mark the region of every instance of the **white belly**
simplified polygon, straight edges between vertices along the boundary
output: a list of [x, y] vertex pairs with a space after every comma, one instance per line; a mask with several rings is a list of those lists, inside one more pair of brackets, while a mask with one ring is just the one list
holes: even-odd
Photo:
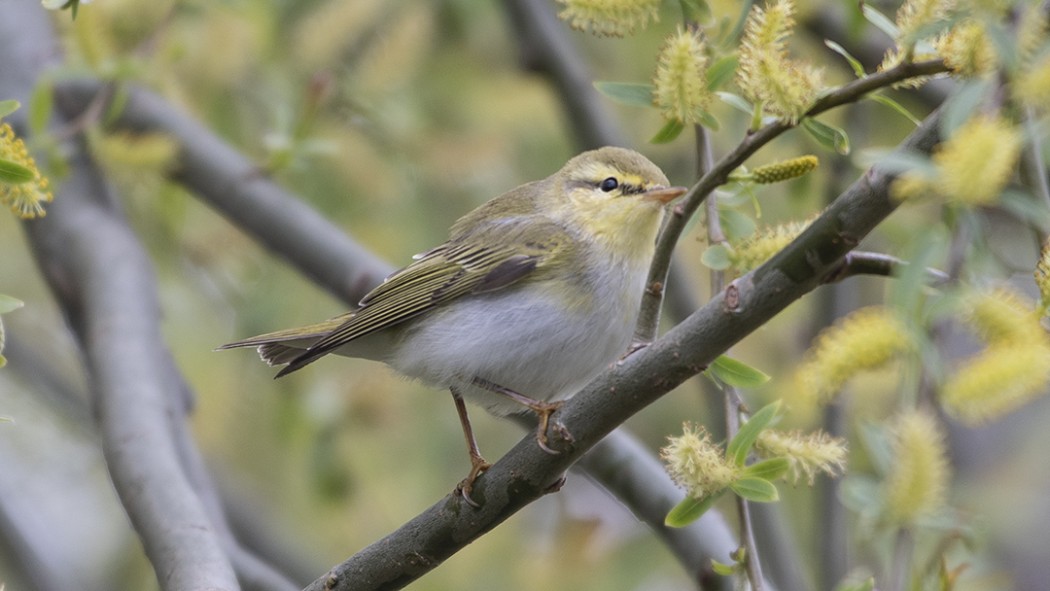
[[401, 335], [400, 344], [386, 361], [400, 373], [440, 387], [455, 386], [467, 397], [497, 416], [522, 411], [524, 407], [502, 395], [470, 385], [471, 378], [478, 377], [538, 400], [558, 399], [572, 395], [625, 352], [633, 333], [644, 282], [644, 272], [624, 273], [621, 267], [611, 292], [590, 298], [591, 305], [567, 307], [562, 299], [534, 294], [530, 297], [515, 289], [463, 299], [416, 322]]

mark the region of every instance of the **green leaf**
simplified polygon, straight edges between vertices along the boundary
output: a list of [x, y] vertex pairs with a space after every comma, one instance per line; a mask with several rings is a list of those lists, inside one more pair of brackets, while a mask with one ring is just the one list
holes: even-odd
[[741, 570], [739, 563], [725, 564], [713, 559], [711, 560], [712, 566], [712, 570], [717, 574], [721, 576], [732, 576]]
[[697, 22], [701, 23], [706, 22], [710, 19], [712, 12], [706, 1], [702, 0], [679, 0], [685, 20]]
[[667, 122], [657, 133], [654, 137], [649, 140], [650, 143], [657, 144], [669, 143], [678, 137], [684, 129], [685, 127], [684, 123], [676, 119]]
[[653, 85], [646, 83], [631, 83], [604, 81], [596, 81], [593, 85], [601, 94], [618, 103], [630, 106], [653, 108]]
[[24, 306], [24, 302], [10, 296], [4, 294], [0, 294], [0, 314], [5, 314], [11, 312]]
[[33, 170], [10, 160], [0, 158], [0, 182], [16, 185], [26, 183], [32, 181], [35, 177]]
[[787, 458], [777, 457], [757, 462], [745, 468], [743, 472], [744, 476], [764, 479], [770, 481], [777, 479], [786, 473], [790, 467], [790, 463]]
[[916, 126], [920, 125], [920, 120], [916, 117], [902, 105], [893, 99], [881, 94], [876, 93], [874, 94], [869, 94], [867, 98], [890, 108], [896, 111], [905, 117]]
[[844, 581], [835, 587], [834, 591], [873, 591], [875, 588], [875, 578], [870, 576], [868, 578], [860, 581], [852, 580], [852, 578]]
[[701, 256], [701, 261], [704, 265], [713, 270], [725, 270], [730, 266], [729, 253], [728, 248], [723, 244], [715, 244], [706, 249]]
[[806, 117], [801, 122], [804, 129], [822, 146], [843, 155], [849, 154], [850, 150], [850, 146], [848, 137], [845, 131], [840, 128], [824, 123], [810, 117]]
[[745, 113], [750, 116], [754, 113], [754, 108], [746, 99], [736, 94], [723, 91], [714, 92], [718, 98], [727, 104]]
[[727, 446], [726, 457], [738, 466], [744, 466], [747, 456], [762, 430], [766, 428], [778, 416], [782, 403], [778, 400], [768, 404], [754, 413], [748, 421], [742, 425], [740, 429]]
[[39, 134], [44, 132], [53, 111], [53, 82], [49, 79], [39, 81], [34, 89], [29, 101], [28, 112], [28, 125], [31, 132], [35, 134]]
[[664, 524], [669, 527], [683, 527], [699, 519], [714, 503], [724, 493], [720, 492], [719, 493], [707, 496], [701, 499], [697, 499], [692, 497], [687, 497], [672, 509], [665, 518]]
[[753, 388], [768, 382], [771, 377], [748, 364], [721, 354], [709, 367], [708, 371], [716, 378], [728, 385], [739, 388]]
[[20, 103], [16, 100], [12, 99], [0, 101], [0, 119], [16, 111], [20, 107]]
[[700, 110], [698, 113], [700, 120], [699, 122], [702, 126], [707, 128], [712, 131], [718, 131], [720, 127], [720, 124], [717, 118], [707, 111]]
[[730, 489], [735, 493], [746, 500], [758, 502], [775, 502], [779, 500], [779, 495], [775, 486], [769, 481], [761, 478], [749, 477], [743, 477], [730, 485]]
[[718, 59], [707, 69], [707, 85], [709, 90], [715, 91], [721, 87], [732, 78], [738, 66], [739, 61], [735, 54], [729, 54]]
[[896, 39], [899, 35], [899, 29], [893, 21], [867, 3], [863, 3], [862, 10], [864, 16], [870, 23], [883, 32], [892, 39]]
[[863, 77], [866, 75], [863, 65], [844, 48], [839, 44], [833, 41], [825, 39], [825, 44], [826, 46], [846, 59], [849, 64], [858, 78]]
[[735, 209], [723, 207], [719, 207], [720, 220], [725, 234], [730, 241], [735, 241], [751, 235], [756, 231], [756, 223], [752, 218]]
[[966, 82], [944, 102], [943, 115], [940, 122], [941, 137], [948, 138], [978, 110], [991, 88], [991, 81], [976, 80]]

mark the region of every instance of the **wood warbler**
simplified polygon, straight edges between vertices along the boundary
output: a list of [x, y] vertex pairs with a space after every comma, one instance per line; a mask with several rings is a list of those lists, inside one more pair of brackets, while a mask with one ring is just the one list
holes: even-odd
[[452, 391], [471, 457], [472, 470], [458, 488], [469, 503], [473, 481], [489, 466], [478, 451], [462, 399], [467, 398], [498, 416], [530, 409], [538, 415], [537, 442], [547, 452], [547, 420], [564, 398], [573, 394], [626, 351], [635, 326], [664, 206], [687, 190], [670, 186], [662, 171], [642, 155], [627, 149], [607, 147], [577, 155], [550, 177], [523, 185], [495, 198], [462, 217], [452, 227], [447, 242], [415, 256], [412, 263], [388, 277], [361, 300], [359, 309], [317, 324], [270, 333], [223, 345], [220, 349], [255, 346], [269, 365], [284, 365], [277, 377], [293, 372], [329, 353], [384, 362], [406, 376]]

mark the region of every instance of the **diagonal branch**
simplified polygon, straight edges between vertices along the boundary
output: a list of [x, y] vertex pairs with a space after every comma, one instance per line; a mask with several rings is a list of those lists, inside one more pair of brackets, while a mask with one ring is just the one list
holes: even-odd
[[[790, 122], [778, 119], [747, 135], [733, 150], [718, 161], [694, 184], [673, 211], [658, 240], [657, 250], [646, 285], [665, 284], [669, 268], [671, 256], [678, 241], [688, 222], [700, 206], [714, 190], [728, 181], [729, 175], [746, 161], [754, 153], [780, 135], [795, 127]], [[855, 80], [821, 96], [803, 117], [814, 117], [831, 109], [857, 100], [873, 91], [913, 77], [932, 75], [947, 72], [947, 66], [940, 60], [902, 63], [892, 68]], [[647, 291], [643, 300], [643, 307], [660, 307], [662, 295], [656, 291]], [[637, 332], [641, 334], [655, 333], [655, 327], [638, 327]], [[652, 313], [642, 317], [659, 317]]]
[[[472, 497], [483, 505], [475, 510], [450, 494], [396, 531], [337, 566], [307, 588], [314, 591], [400, 588], [414, 580], [548, 491], [568, 467], [618, 425], [701, 370], [717, 356], [817, 286], [830, 271], [867, 234], [898, 206], [887, 193], [894, 175], [874, 168], [857, 181], [789, 246], [761, 267], [731, 283], [724, 291], [654, 343], [609, 369], [565, 404], [555, 417], [573, 436], [573, 441], [556, 440], [551, 443], [563, 453], [554, 457], [537, 448], [531, 435], [522, 440], [476, 482]], [[902, 143], [905, 149], [928, 153], [938, 141], [938, 115], [930, 117]]]
[[[267, 178], [257, 166], [193, 118], [174, 109], [156, 94], [138, 87], [132, 87], [117, 122], [124, 129], [161, 131], [176, 140], [180, 147], [176, 179], [200, 196], [211, 206], [278, 256], [284, 258], [295, 268], [339, 298], [354, 303], [390, 272], [390, 266], [347, 236], [316, 211]], [[106, 95], [106, 85], [95, 80], [70, 80], [56, 86], [56, 106], [69, 118], [76, 118], [101, 95]]]

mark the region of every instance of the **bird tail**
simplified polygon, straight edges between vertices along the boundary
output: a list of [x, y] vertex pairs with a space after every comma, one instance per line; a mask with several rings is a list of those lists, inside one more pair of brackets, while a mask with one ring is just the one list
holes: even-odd
[[[345, 314], [320, 323], [301, 327], [272, 332], [221, 345], [215, 350], [224, 350], [237, 348], [256, 347], [262, 360], [271, 366], [280, 366], [292, 363], [302, 356], [314, 344], [344, 322], [350, 314]], [[275, 377], [279, 377], [303, 367], [306, 363], [299, 362], [284, 368]]]

